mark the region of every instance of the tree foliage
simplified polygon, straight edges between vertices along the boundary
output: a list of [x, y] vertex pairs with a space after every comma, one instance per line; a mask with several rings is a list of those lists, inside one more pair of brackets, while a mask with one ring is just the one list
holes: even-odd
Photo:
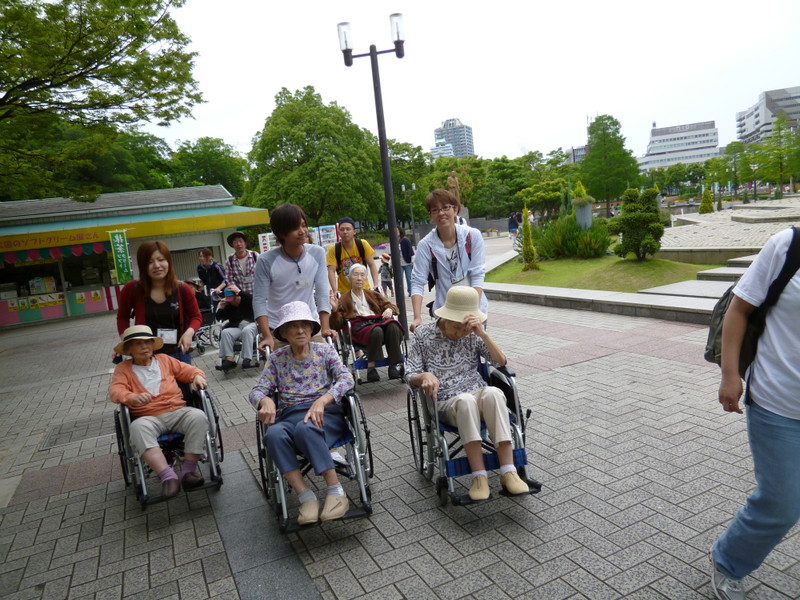
[[[192, 107], [202, 100], [191, 72], [195, 54], [185, 50], [190, 40], [180, 32], [168, 10], [183, 4], [185, 0], [118, 0], [111, 2], [96, 0], [5, 0], [0, 16], [0, 175], [4, 188], [0, 193], [3, 198], [32, 197], [62, 194], [92, 196], [97, 188], [76, 189], [70, 172], [87, 168], [101, 150], [110, 148], [108, 130], [109, 125], [154, 120], [165, 123], [190, 114]], [[71, 124], [88, 127], [73, 139], [62, 134]], [[39, 182], [32, 181], [32, 172]]]
[[183, 142], [172, 157], [172, 165], [173, 183], [175, 187], [180, 187], [200, 185], [223, 185], [233, 196], [238, 197], [242, 195], [244, 188], [244, 180], [247, 164], [234, 148], [218, 138], [202, 137], [195, 142]]
[[664, 226], [661, 222], [656, 190], [652, 188], [645, 190], [641, 195], [636, 188], [628, 188], [623, 195], [623, 202], [620, 215], [609, 221], [608, 229], [611, 233], [620, 235], [620, 241], [614, 248], [614, 253], [623, 258], [630, 253], [634, 253], [638, 261], [644, 261], [648, 254], [653, 255], [660, 249], [660, 240], [664, 232]]
[[710, 189], [706, 188], [703, 193], [702, 199], [698, 211], [701, 214], [706, 214], [714, 212], [713, 198], [712, 193]]
[[519, 201], [525, 205], [530, 207], [534, 210], [540, 211], [543, 220], [550, 219], [557, 217], [564, 198], [566, 187], [566, 181], [560, 178], [546, 180], [536, 183], [518, 192], [516, 196]]
[[527, 206], [524, 206], [522, 217], [522, 248], [523, 270], [537, 270], [539, 267], [536, 261], [537, 255], [533, 241], [532, 228], [529, 219], [529, 211]]
[[380, 213], [385, 214], [379, 151], [376, 137], [353, 123], [349, 113], [334, 102], [326, 105], [311, 85], [292, 93], [284, 87], [276, 96], [276, 108], [267, 119], [263, 130], [256, 135], [249, 157], [250, 165], [249, 180], [245, 188], [244, 200], [247, 205], [272, 208], [282, 203], [291, 202], [303, 207], [312, 225], [334, 222], [346, 214], [358, 220], [380, 220]]
[[607, 216], [611, 215], [610, 205], [612, 200], [620, 196], [627, 187], [637, 184], [639, 177], [638, 163], [630, 150], [624, 149], [625, 139], [621, 134], [621, 125], [618, 120], [609, 115], [599, 115], [588, 127], [588, 153], [580, 164], [581, 178], [588, 191], [593, 197], [605, 202]]

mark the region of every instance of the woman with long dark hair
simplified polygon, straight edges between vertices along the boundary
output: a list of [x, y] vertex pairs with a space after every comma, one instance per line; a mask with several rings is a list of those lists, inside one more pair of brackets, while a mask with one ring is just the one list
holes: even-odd
[[194, 334], [202, 324], [202, 319], [193, 289], [177, 280], [170, 253], [166, 245], [160, 241], [150, 241], [142, 243], [137, 252], [137, 263], [140, 279], [126, 283], [120, 294], [117, 316], [117, 328], [120, 335], [131, 325], [131, 318], [136, 325], [148, 325], [156, 336], [163, 340], [164, 346], [157, 352], [162, 352], [184, 362], [191, 364], [189, 352]]

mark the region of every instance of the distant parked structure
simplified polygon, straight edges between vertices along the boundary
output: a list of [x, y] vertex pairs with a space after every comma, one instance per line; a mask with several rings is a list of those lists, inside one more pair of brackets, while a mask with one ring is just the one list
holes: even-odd
[[638, 159], [640, 170], [645, 171], [660, 167], [665, 168], [678, 163], [688, 164], [701, 163], [719, 154], [719, 135], [714, 121], [707, 121], [661, 128], [657, 128], [654, 121], [646, 154]]
[[772, 126], [780, 111], [784, 111], [788, 118], [790, 127], [797, 127], [800, 122], [800, 87], [794, 87], [761, 92], [758, 103], [745, 111], [737, 112], [737, 138], [746, 144], [761, 142], [772, 130]]
[[[460, 158], [475, 155], [474, 148], [472, 128], [463, 124], [458, 118], [452, 118], [443, 122], [441, 127], [434, 129], [435, 146], [430, 149], [434, 157], [441, 156], [453, 156]], [[447, 150], [448, 144], [451, 148], [453, 154], [444, 154]]]

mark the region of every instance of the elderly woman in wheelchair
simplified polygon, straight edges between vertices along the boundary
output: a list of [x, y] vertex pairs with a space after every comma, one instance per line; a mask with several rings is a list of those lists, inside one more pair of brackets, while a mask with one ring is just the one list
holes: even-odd
[[[271, 459], [298, 495], [300, 506], [298, 524], [305, 525], [341, 518], [348, 512], [349, 501], [338, 478], [329, 447], [347, 431], [347, 425], [341, 405], [342, 398], [353, 386], [353, 379], [341, 361], [334, 347], [329, 344], [312, 342], [311, 337], [320, 331], [320, 323], [312, 314], [307, 304], [295, 300], [281, 307], [273, 334], [280, 340], [289, 344], [271, 353], [261, 377], [249, 395], [251, 403], [256, 406], [260, 422], [268, 426], [263, 442]], [[316, 495], [305, 483], [297, 456], [298, 452], [310, 462], [316, 474], [322, 476], [327, 486], [326, 498], [321, 513]]]
[[487, 317], [479, 309], [479, 298], [476, 289], [464, 286], [455, 286], [448, 291], [445, 305], [435, 311], [438, 321], [415, 328], [407, 367], [406, 380], [412, 387], [419, 388], [431, 398], [440, 421], [457, 429], [467, 457], [472, 477], [469, 498], [473, 501], [487, 500], [491, 496], [482, 449], [481, 424], [483, 419], [497, 453], [501, 483], [508, 495], [531, 494], [530, 486], [519, 477], [514, 461], [508, 410], [504, 393], [496, 387], [488, 386], [478, 370], [479, 355], [499, 366], [506, 365], [506, 356], [482, 326]]
[[367, 381], [372, 382], [381, 380], [376, 368], [376, 362], [383, 361], [383, 346], [385, 345], [388, 356], [388, 379], [398, 379], [402, 377], [403, 354], [401, 348], [404, 333], [401, 324], [392, 318], [399, 313], [398, 307], [376, 291], [363, 288], [367, 278], [366, 268], [358, 263], [349, 268], [348, 278], [352, 288], [338, 300], [333, 292], [331, 296], [331, 312], [330, 321], [332, 329], [348, 331], [348, 336], [354, 344], [366, 348], [367, 361]]
[[158, 442], [158, 437], [167, 430], [184, 434], [184, 458], [181, 483], [185, 491], [204, 485], [204, 479], [196, 466], [203, 452], [209, 425], [208, 419], [204, 411], [187, 406], [177, 382], [191, 383], [200, 390], [207, 387], [203, 371], [191, 365], [179, 361], [165, 354], [153, 354], [164, 345], [162, 339], [154, 335], [147, 325], [136, 325], [124, 330], [121, 342], [114, 349], [117, 354], [133, 357], [116, 366], [108, 392], [113, 403], [126, 405], [134, 419], [130, 426], [130, 440], [132, 448], [161, 479], [161, 499], [168, 499], [178, 494], [180, 486], [177, 474], [168, 463]]

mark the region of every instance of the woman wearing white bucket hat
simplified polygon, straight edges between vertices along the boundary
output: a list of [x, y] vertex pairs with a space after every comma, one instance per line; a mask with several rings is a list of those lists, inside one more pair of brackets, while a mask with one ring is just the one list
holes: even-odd
[[[342, 396], [355, 385], [352, 377], [331, 344], [311, 342], [311, 337], [320, 331], [320, 323], [305, 302], [295, 301], [281, 306], [273, 333], [276, 338], [289, 344], [271, 353], [261, 377], [249, 395], [250, 402], [257, 408], [261, 423], [269, 426], [263, 440], [270, 457], [295, 491], [301, 504], [298, 524], [303, 525], [340, 518], [346, 514], [350, 504], [337, 477], [329, 446], [343, 435], [347, 427], [341, 404]], [[322, 476], [328, 486], [326, 498], [321, 515], [315, 493], [306, 485], [297, 460], [298, 451], [310, 462], [316, 474]]]
[[449, 289], [444, 306], [436, 310], [437, 322], [420, 326], [415, 329], [406, 369], [406, 380], [412, 387], [421, 387], [435, 402], [440, 420], [458, 429], [473, 476], [469, 497], [475, 501], [488, 499], [490, 494], [481, 446], [481, 418], [485, 422], [499, 459], [501, 482], [507, 492], [513, 495], [530, 493], [529, 486], [519, 478], [514, 464], [508, 413], [505, 396], [501, 390], [486, 384], [478, 370], [478, 354], [500, 367], [507, 362], [504, 354], [482, 326], [486, 316], [479, 308], [479, 293], [471, 287], [457, 286]]

